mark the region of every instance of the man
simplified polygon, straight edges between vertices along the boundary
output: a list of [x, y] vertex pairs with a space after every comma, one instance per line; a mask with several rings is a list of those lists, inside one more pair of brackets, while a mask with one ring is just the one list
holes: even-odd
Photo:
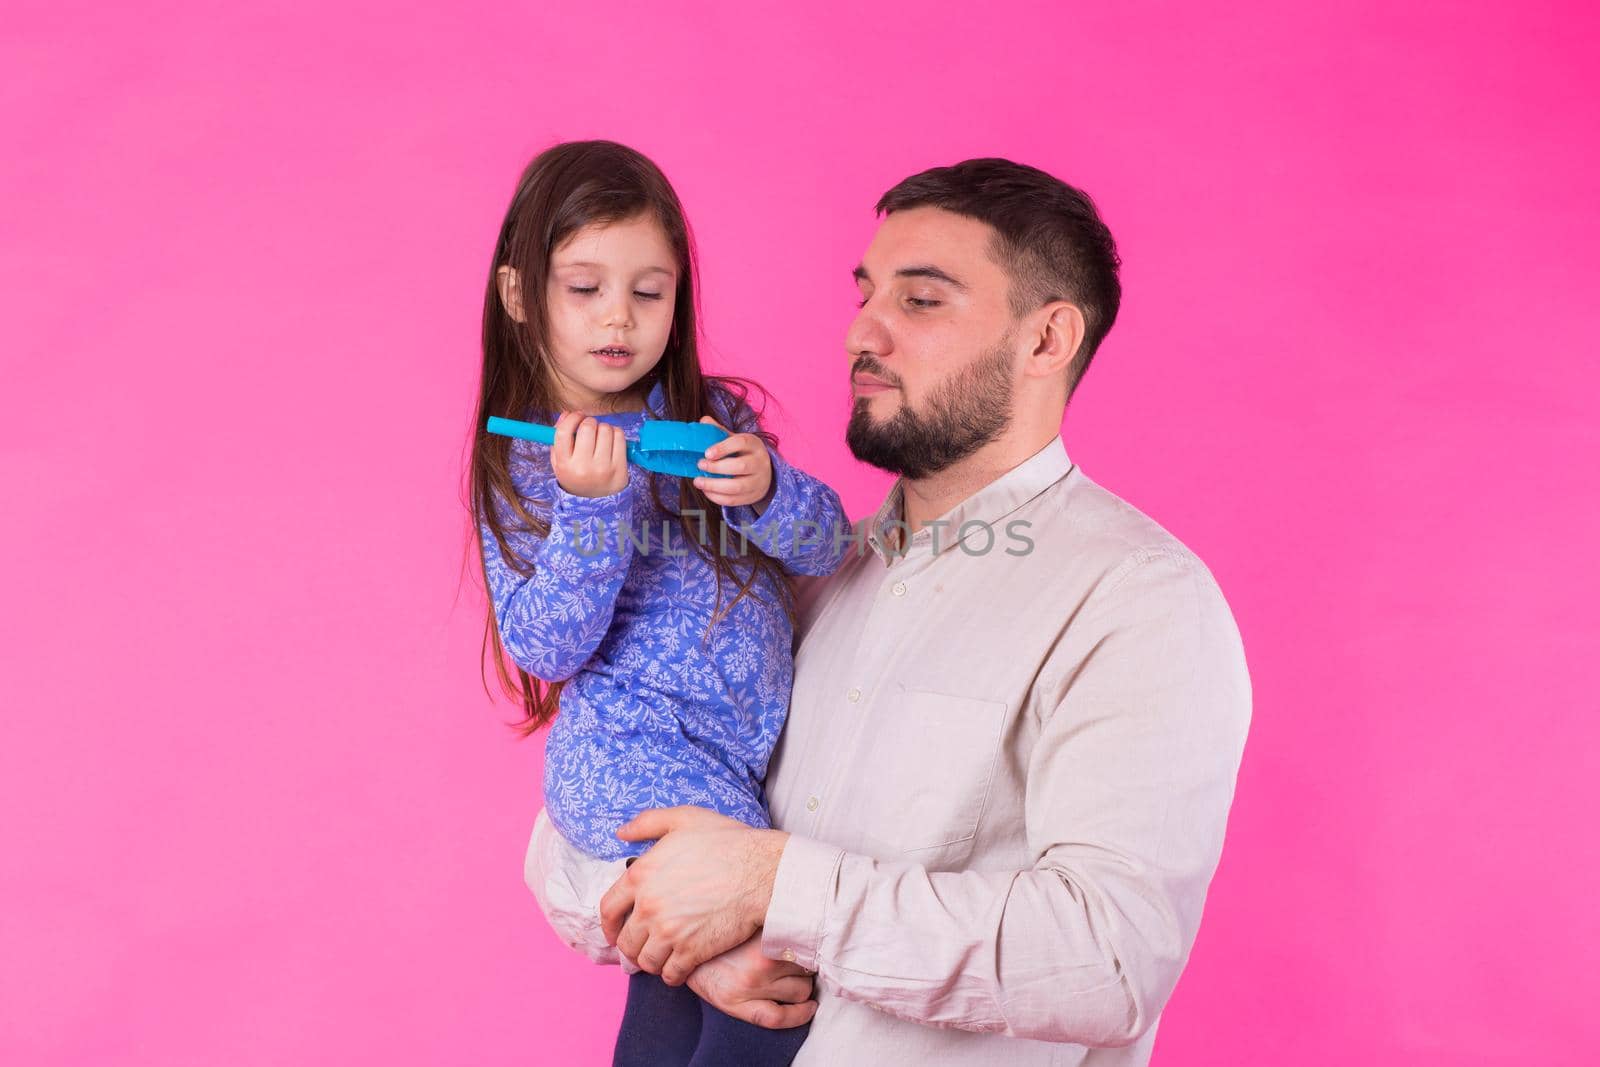
[[[527, 878], [555, 928], [592, 959], [618, 960], [690, 986], [728, 1012], [767, 1027], [813, 1023], [797, 1064], [1000, 1063], [1130, 1067], [1148, 1062], [1161, 1012], [1187, 959], [1219, 854], [1250, 714], [1250, 687], [1239, 636], [1227, 605], [1205, 565], [1165, 529], [1091, 480], [1069, 460], [1059, 434], [1065, 406], [1114, 320], [1120, 300], [1116, 246], [1087, 196], [1041, 171], [1000, 159], [978, 159], [912, 176], [889, 191], [876, 207], [885, 218], [855, 273], [863, 302], [847, 336], [855, 400], [846, 436], [856, 457], [900, 475], [880, 510], [854, 528], [871, 548], [803, 590], [791, 711], [766, 781], [775, 830], [756, 830], [698, 807], [645, 811], [618, 836], [658, 842], [632, 865], [589, 860], [563, 843], [541, 814], [529, 846]], [[813, 972], [817, 1001], [802, 999]]]

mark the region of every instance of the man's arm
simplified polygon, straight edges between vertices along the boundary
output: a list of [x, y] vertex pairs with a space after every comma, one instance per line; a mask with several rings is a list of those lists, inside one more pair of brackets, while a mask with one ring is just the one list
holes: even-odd
[[1131, 1044], [1147, 1030], [1167, 1002], [1192, 947], [1209, 881], [1217, 865], [1250, 713], [1249, 683], [1237, 628], [1210, 574], [1190, 555], [1160, 552], [1137, 556], [1081, 624], [1103, 629], [1087, 658], [1044, 665], [1041, 734], [1029, 762], [1025, 814], [1034, 867], [1020, 871], [930, 872], [916, 864], [881, 862], [792, 835], [786, 842], [765, 916], [763, 951], [818, 971], [818, 988], [918, 1023], [1100, 1047]]
[[917, 1023], [1099, 1047], [1132, 1044], [1162, 1011], [1193, 944], [1207, 887], [1217, 863], [1250, 713], [1250, 688], [1238, 632], [1221, 594], [1199, 560], [1177, 552], [1149, 552], [1130, 558], [1075, 625], [1091, 651], [1045, 662], [1037, 686], [1041, 731], [1029, 761], [1025, 816], [1034, 865], [1026, 870], [931, 872], [915, 864], [877, 861], [797, 836], [727, 826], [720, 815], [683, 808], [646, 812], [618, 832], [625, 839], [661, 838], [606, 894], [599, 907], [609, 942], [670, 983], [763, 925], [763, 952], [818, 972], [818, 988]]
[[[625, 973], [634, 974], [641, 968], [606, 941], [598, 916], [598, 899], [626, 868], [626, 860], [604, 861], [586, 855], [562, 838], [542, 809], [536, 819], [525, 861], [525, 880], [551, 927], [566, 944], [596, 964], [621, 964]], [[811, 975], [800, 966], [762, 956], [757, 935], [699, 966], [688, 976], [687, 985], [726, 1014], [766, 1028], [787, 1028], [808, 1022], [816, 1009]]]

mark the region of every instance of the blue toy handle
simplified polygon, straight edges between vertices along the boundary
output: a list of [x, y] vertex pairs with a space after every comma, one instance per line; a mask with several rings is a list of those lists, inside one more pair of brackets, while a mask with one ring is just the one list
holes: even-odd
[[[725, 478], [733, 475], [702, 471], [699, 467], [705, 449], [729, 435], [726, 430], [708, 424], [676, 422], [664, 420], [648, 420], [639, 428], [640, 440], [627, 442], [627, 459], [631, 463], [654, 472], [687, 478]], [[488, 432], [552, 446], [556, 443], [554, 426], [490, 416], [485, 424]]]
[[553, 446], [555, 442], [555, 430], [553, 426], [493, 416], [487, 418], [486, 428], [488, 432]]

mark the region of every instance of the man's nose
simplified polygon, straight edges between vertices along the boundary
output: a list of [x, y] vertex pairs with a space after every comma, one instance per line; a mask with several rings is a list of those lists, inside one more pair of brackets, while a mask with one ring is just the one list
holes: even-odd
[[846, 350], [853, 359], [866, 353], [882, 357], [893, 351], [892, 338], [882, 322], [870, 308], [861, 308], [846, 332]]

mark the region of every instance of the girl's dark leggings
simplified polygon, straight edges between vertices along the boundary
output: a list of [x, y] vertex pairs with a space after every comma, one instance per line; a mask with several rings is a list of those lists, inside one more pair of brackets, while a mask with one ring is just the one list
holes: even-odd
[[669, 987], [659, 976], [641, 971], [630, 976], [628, 995], [614, 1054], [613, 1067], [782, 1067], [788, 1067], [808, 1034], [810, 1023], [788, 1029], [769, 1029], [739, 1020], [702, 1000], [688, 985]]

